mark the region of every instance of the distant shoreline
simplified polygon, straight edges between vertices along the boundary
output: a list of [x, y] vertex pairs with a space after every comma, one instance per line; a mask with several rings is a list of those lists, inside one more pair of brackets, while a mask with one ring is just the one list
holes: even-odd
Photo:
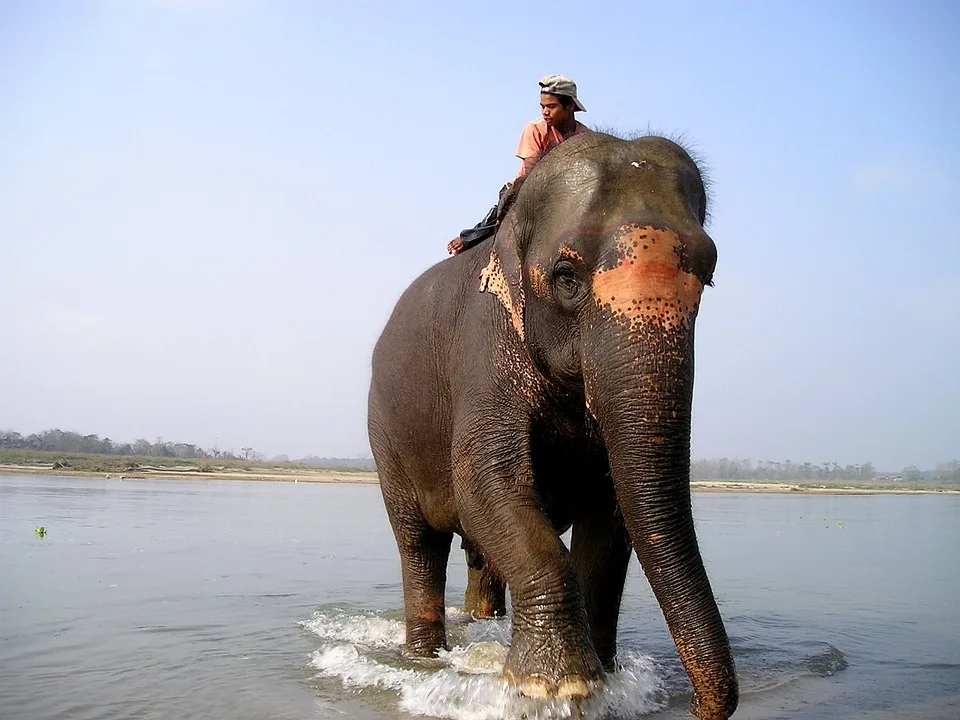
[[[0, 464], [0, 474], [32, 474], [53, 476], [101, 478], [107, 480], [172, 479], [210, 481], [233, 480], [242, 481], [308, 483], [334, 483], [375, 485], [379, 483], [377, 473], [372, 471], [341, 471], [329, 469], [285, 471], [239, 470], [227, 469], [202, 472], [198, 470], [159, 468], [141, 468], [120, 473], [109, 473], [93, 471], [45, 468], [27, 465]], [[960, 494], [960, 489], [927, 489], [843, 486], [827, 486], [814, 484], [728, 480], [693, 480], [690, 488], [695, 492], [840, 495], [893, 495]]]
[[293, 471], [278, 470], [274, 471], [224, 469], [205, 472], [194, 469], [178, 469], [143, 467], [122, 472], [110, 472], [82, 470], [39, 468], [35, 466], [4, 464], [0, 464], [0, 474], [33, 474], [53, 476], [102, 478], [109, 480], [164, 479], [176, 479], [210, 481], [225, 480], [257, 481], [264, 482], [303, 482], [326, 483], [379, 484], [377, 474], [372, 471], [339, 471], [326, 468], [315, 471], [300, 469]]
[[867, 486], [859, 487], [853, 485], [829, 486], [814, 484], [726, 480], [695, 480], [691, 482], [691, 487], [694, 492], [710, 492], [731, 493], [738, 492], [784, 494], [850, 495], [911, 495], [934, 494], [960, 494], [960, 490], [946, 489], [927, 489], [872, 487]]

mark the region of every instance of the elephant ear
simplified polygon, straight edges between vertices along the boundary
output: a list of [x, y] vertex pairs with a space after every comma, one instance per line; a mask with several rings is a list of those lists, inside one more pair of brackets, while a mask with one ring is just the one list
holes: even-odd
[[509, 212], [498, 229], [490, 256], [490, 261], [481, 273], [480, 291], [494, 294], [507, 310], [514, 328], [521, 340], [524, 340], [524, 295], [521, 263], [518, 250], [518, 239], [515, 215]]

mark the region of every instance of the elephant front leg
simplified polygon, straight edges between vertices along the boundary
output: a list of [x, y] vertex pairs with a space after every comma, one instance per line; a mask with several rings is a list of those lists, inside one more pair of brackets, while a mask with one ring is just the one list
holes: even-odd
[[[590, 636], [586, 612], [581, 597], [578, 579], [568, 554], [550, 527], [546, 526], [542, 538], [537, 538], [521, 550], [528, 563], [522, 569], [507, 576], [513, 607], [513, 633], [504, 671], [504, 678], [528, 697], [584, 698], [592, 694], [591, 685], [602, 680], [603, 670]], [[547, 553], [542, 543], [550, 536], [560, 544]]]
[[571, 553], [578, 575], [590, 627], [591, 636], [600, 661], [607, 671], [614, 672], [617, 650], [617, 627], [623, 589], [631, 552], [629, 538], [619, 513], [612, 506], [608, 512], [603, 512], [574, 524], [571, 541]]
[[526, 483], [512, 476], [457, 479], [462, 523], [484, 556], [492, 562], [510, 588], [513, 611], [513, 635], [504, 668], [504, 678], [528, 697], [582, 698], [591, 694], [591, 683], [602, 680], [603, 670], [593, 646], [577, 578], [569, 553], [538, 506], [532, 482]]
[[446, 579], [446, 569], [453, 534], [442, 533], [422, 525], [414, 530], [397, 535], [401, 559], [406, 629], [405, 651], [413, 657], [435, 657], [439, 649], [446, 647], [444, 598]]

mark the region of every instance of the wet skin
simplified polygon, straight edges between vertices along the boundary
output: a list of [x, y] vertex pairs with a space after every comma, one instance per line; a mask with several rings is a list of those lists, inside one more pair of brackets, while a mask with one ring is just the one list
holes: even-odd
[[[576, 135], [546, 155], [527, 177], [494, 238], [425, 272], [401, 297], [374, 351], [368, 426], [385, 502], [401, 556], [408, 653], [429, 656], [445, 645], [444, 596], [446, 567], [453, 535], [460, 535], [491, 577], [510, 586], [514, 633], [503, 676], [529, 696], [587, 697], [615, 662], [617, 620], [629, 554], [635, 551], [656, 595], [695, 691], [690, 709], [700, 718], [727, 718], [736, 709], [738, 690], [729, 644], [697, 546], [690, 507], [689, 462], [694, 326], [704, 286], [711, 282], [717, 249], [703, 228], [707, 202], [699, 169], [682, 147], [654, 136], [629, 142], [598, 133]], [[495, 584], [476, 600], [481, 609], [497, 600]], [[571, 546], [566, 548], [558, 536], [572, 526]]]

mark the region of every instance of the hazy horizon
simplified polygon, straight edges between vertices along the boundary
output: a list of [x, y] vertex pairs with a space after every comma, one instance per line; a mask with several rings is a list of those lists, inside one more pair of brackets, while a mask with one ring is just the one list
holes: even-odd
[[[823, 2], [563, 6], [552, 4], [456, 6], [426, 0], [408, 5], [246, 0], [14, 0], [0, 5], [0, 426], [26, 434], [57, 427], [128, 441], [159, 436], [209, 447], [252, 447], [267, 456], [368, 457], [365, 420], [370, 352], [399, 294], [421, 271], [444, 258], [446, 241], [479, 220], [520, 164], [513, 156], [524, 123], [538, 116], [538, 78], [564, 72], [578, 83], [587, 125], [682, 134], [704, 160], [713, 183], [710, 233], [720, 250], [715, 287], [707, 290], [698, 321], [693, 456], [872, 463], [879, 469], [928, 468], [960, 456], [960, 235], [954, 223], [960, 163], [960, 5], [947, 3]], [[573, 18], [545, 30], [544, 16]]]
[[[147, 438], [114, 438], [97, 433], [85, 433], [76, 429], [52, 428], [36, 433], [22, 433], [12, 428], [0, 428], [0, 450], [14, 446], [5, 444], [8, 433], [15, 433], [24, 441], [35, 435], [43, 439], [46, 434], [60, 432], [78, 439], [96, 438], [94, 444], [109, 442], [114, 449], [101, 451], [78, 449], [79, 454], [106, 454], [113, 456], [124, 453], [114, 452], [126, 446], [131, 446], [129, 454], [137, 456], [160, 457], [164, 453], [145, 451], [137, 445], [150, 444], [156, 452], [161, 444], [174, 451], [199, 451], [204, 454], [174, 455], [178, 458], [188, 461], [211, 456], [250, 460], [256, 462], [293, 462], [325, 460], [334, 461], [338, 460], [373, 462], [372, 454], [350, 456], [309, 454], [297, 455], [281, 452], [268, 455], [249, 445], [241, 448], [213, 446], [205, 447], [181, 438], [158, 437], [153, 441]], [[743, 468], [761, 470], [761, 466], [782, 465], [803, 470], [803, 465], [811, 465], [816, 471], [822, 467], [833, 466], [848, 472], [854, 469], [859, 473], [869, 472], [877, 475], [894, 474], [906, 470], [935, 471], [939, 466], [952, 473], [960, 459], [952, 458], [938, 462], [928, 467], [905, 466], [901, 467], [878, 467], [868, 458], [852, 463], [841, 464], [825, 458], [806, 458], [742, 457], [720, 456], [708, 458], [693, 455], [691, 459], [694, 465], [706, 463], [732, 464], [738, 468], [731, 477], [739, 477]], [[53, 449], [45, 448], [45, 452], [69, 455], [75, 451], [62, 449], [71, 446], [69, 442], [59, 441], [60, 448]]]

